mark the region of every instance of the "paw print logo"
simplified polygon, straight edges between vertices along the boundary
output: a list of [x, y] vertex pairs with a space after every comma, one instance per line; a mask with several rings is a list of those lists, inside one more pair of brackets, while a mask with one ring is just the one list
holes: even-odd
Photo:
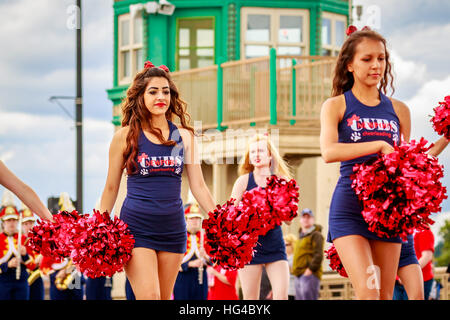
[[358, 132], [353, 132], [351, 136], [351, 140], [353, 140], [355, 142], [361, 139], [361, 134]]
[[180, 174], [181, 170], [181, 167], [177, 167], [175, 170], [175, 174]]
[[148, 169], [143, 168], [143, 169], [140, 170], [140, 174], [143, 175], [148, 175], [149, 174]]
[[394, 134], [392, 139], [394, 139], [392, 140], [396, 143], [394, 144], [398, 144], [399, 140], [399, 138], [397, 134]]

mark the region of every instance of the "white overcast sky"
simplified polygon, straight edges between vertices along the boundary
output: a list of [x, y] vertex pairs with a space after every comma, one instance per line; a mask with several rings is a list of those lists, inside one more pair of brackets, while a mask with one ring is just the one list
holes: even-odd
[[[70, 16], [67, 9], [76, 2], [72, 0], [0, 0], [0, 121], [0, 157], [12, 171], [31, 186], [45, 203], [48, 196], [66, 191], [75, 199], [75, 130], [73, 121], [54, 103], [49, 102], [49, 97], [57, 95], [75, 96], [75, 31], [66, 27]], [[429, 121], [432, 110], [443, 97], [450, 94], [450, 19], [450, 0], [423, 1], [419, 0], [354, 0], [355, 4], [364, 4], [364, 10], [361, 25], [374, 20], [373, 10], [379, 11], [379, 31], [387, 38], [394, 65], [396, 90], [394, 97], [403, 101], [410, 107], [412, 114], [412, 138], [424, 137], [432, 142], [438, 139]], [[84, 127], [84, 212], [90, 212], [101, 194], [106, 177], [108, 147], [113, 134], [112, 115], [112, 103], [107, 98], [106, 90], [112, 87], [113, 65], [113, 0], [83, 1], [83, 87], [84, 103], [83, 107]], [[449, 177], [450, 150], [445, 150], [439, 161], [446, 166], [445, 184], [450, 188]], [[65, 107], [74, 115], [74, 104], [70, 101], [62, 101]], [[450, 211], [450, 200], [444, 201], [444, 211]]]

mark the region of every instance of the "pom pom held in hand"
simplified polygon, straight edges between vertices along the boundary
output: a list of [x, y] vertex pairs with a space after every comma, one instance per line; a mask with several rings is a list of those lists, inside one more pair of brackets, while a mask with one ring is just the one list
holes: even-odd
[[217, 207], [214, 211], [209, 213], [209, 218], [203, 221], [203, 227], [205, 231], [205, 250], [212, 260], [227, 269], [237, 269], [242, 268], [251, 261], [257, 241], [259, 236], [265, 234], [283, 221], [290, 221], [297, 215], [298, 205], [298, 187], [295, 180], [288, 181], [273, 176], [268, 179], [266, 188], [258, 187], [244, 193], [240, 204], [234, 205], [234, 199], [230, 199], [226, 204]]
[[251, 207], [246, 207], [242, 205], [234, 206], [234, 199], [231, 199], [221, 206], [218, 205], [214, 211], [208, 213], [209, 218], [203, 221], [203, 227], [205, 230], [205, 242], [204, 247], [206, 252], [211, 258], [216, 263], [227, 269], [231, 270], [243, 268], [245, 264], [251, 261], [253, 254], [253, 248], [256, 244], [258, 237], [259, 222], [256, 211]]
[[40, 221], [37, 225], [33, 227], [29, 233], [29, 240], [27, 244], [31, 249], [45, 256], [50, 256], [56, 258], [62, 258], [69, 257], [73, 248], [72, 236], [77, 232], [74, 230], [76, 222], [82, 217], [75, 211], [69, 212], [63, 211], [53, 216], [54, 223], [46, 220]]
[[433, 109], [435, 114], [432, 118], [431, 121], [434, 129], [439, 135], [443, 135], [445, 138], [450, 140], [450, 95], [445, 97], [443, 102], [439, 102], [439, 106]]
[[108, 213], [101, 213], [95, 209], [93, 215], [80, 215], [75, 211], [69, 213], [64, 211], [53, 216], [55, 222], [43, 221], [34, 227], [30, 233], [29, 247], [45, 256], [60, 258], [70, 257], [82, 273], [89, 277], [94, 278], [102, 276], [111, 276], [116, 272], [122, 271], [124, 265], [128, 262], [131, 257], [131, 252], [134, 246], [134, 240], [128, 229], [126, 224], [118, 218], [111, 219]]
[[107, 276], [111, 277], [114, 273], [122, 271], [124, 265], [131, 259], [131, 252], [134, 246], [134, 240], [133, 236], [129, 231], [126, 224], [116, 216], [112, 219], [107, 212], [103, 213], [95, 210], [92, 216], [86, 215], [77, 222], [77, 235], [73, 238], [74, 246], [71, 255], [73, 262], [80, 270], [85, 275], [91, 278], [95, 278], [103, 276]]
[[404, 142], [399, 146], [394, 147], [394, 152], [382, 155], [363, 164], [356, 164], [353, 169], [355, 173], [351, 176], [352, 186], [363, 206], [362, 214], [369, 226], [369, 230], [375, 233], [379, 236], [389, 238], [399, 236], [403, 239], [415, 229], [420, 230], [428, 229], [434, 221], [429, 217], [431, 213], [440, 211], [442, 201], [447, 198], [446, 189], [440, 181], [443, 176], [443, 168], [438, 162], [437, 158], [430, 156], [426, 153], [432, 146], [426, 147], [427, 141], [422, 138], [419, 142], [413, 140], [409, 143]]
[[348, 276], [344, 267], [340, 259], [334, 244], [332, 244], [328, 250], [324, 251], [326, 255], [326, 258], [330, 260], [330, 261], [329, 265], [331, 269], [337, 272], [343, 277], [348, 277]]

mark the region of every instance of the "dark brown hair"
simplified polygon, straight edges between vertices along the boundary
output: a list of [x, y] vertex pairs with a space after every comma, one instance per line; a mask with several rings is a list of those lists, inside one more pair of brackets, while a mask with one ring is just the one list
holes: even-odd
[[360, 31], [355, 31], [347, 38], [342, 47], [339, 54], [334, 72], [332, 92], [332, 96], [337, 96], [351, 89], [354, 83], [354, 78], [352, 73], [348, 71], [347, 66], [352, 62], [356, 52], [357, 45], [362, 42], [364, 38], [379, 41], [383, 43], [385, 48], [385, 52], [386, 68], [383, 76], [381, 80], [379, 90], [382, 90], [385, 95], [387, 92], [387, 87], [390, 87], [393, 95], [395, 90], [393, 86], [393, 82], [392, 67], [389, 59], [390, 55], [386, 47], [386, 39], [378, 33], [372, 30], [362, 30]]
[[179, 96], [178, 90], [171, 78], [168, 72], [156, 67], [146, 68], [137, 73], [132, 83], [128, 89], [126, 97], [122, 105], [122, 127], [129, 126], [129, 129], [126, 140], [126, 148], [123, 155], [124, 162], [123, 169], [126, 168], [128, 174], [132, 174], [137, 171], [136, 158], [138, 151], [138, 140], [140, 131], [144, 129], [156, 136], [163, 145], [173, 146], [177, 143], [172, 140], [165, 140], [160, 129], [153, 127], [152, 120], [152, 115], [145, 105], [144, 98], [145, 90], [150, 80], [154, 77], [161, 77], [168, 80], [170, 92], [170, 105], [165, 115], [167, 120], [172, 121], [174, 114], [179, 117], [182, 127], [187, 129], [194, 133], [194, 129], [189, 125], [190, 117], [186, 110], [187, 105]]

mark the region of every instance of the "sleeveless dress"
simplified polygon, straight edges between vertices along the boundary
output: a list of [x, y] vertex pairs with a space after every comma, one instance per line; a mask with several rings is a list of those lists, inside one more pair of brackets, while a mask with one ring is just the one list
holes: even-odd
[[[367, 106], [360, 102], [353, 94], [350, 89], [344, 93], [346, 104], [346, 110], [343, 118], [338, 126], [339, 143], [359, 143], [379, 140], [383, 140], [392, 145], [400, 143], [400, 123], [389, 98], [380, 91], [380, 103], [376, 106]], [[376, 234], [368, 230], [368, 225], [365, 221], [362, 215], [362, 206], [358, 199], [356, 194], [351, 186], [351, 182], [350, 176], [353, 172], [353, 166], [357, 163], [362, 163], [372, 158], [377, 156], [377, 154], [372, 154], [341, 162], [340, 169], [340, 176], [333, 194], [330, 206], [329, 221], [328, 220], [329, 229], [326, 241], [331, 242], [337, 238], [349, 235], [360, 235], [371, 240], [380, 240], [389, 242], [402, 243], [400, 237], [386, 238], [377, 236]]]
[[136, 160], [138, 171], [134, 174], [127, 175], [127, 194], [121, 209], [120, 217], [128, 226], [135, 239], [135, 247], [142, 247], [162, 251], [181, 253], [186, 252], [187, 233], [181, 194], [181, 179], [184, 162], [184, 152], [182, 138], [177, 128], [172, 122], [168, 121], [170, 130], [169, 139], [177, 142], [176, 146], [167, 146], [151, 142], [142, 130], [138, 139], [138, 153]]
[[[249, 263], [249, 265], [262, 264], [283, 260], [287, 261], [287, 257], [285, 247], [285, 243], [283, 237], [282, 230], [281, 226], [277, 226], [270, 230], [263, 236], [259, 236], [258, 239], [257, 245], [255, 248], [255, 255]], [[254, 179], [253, 172], [249, 173], [248, 183], [246, 191], [248, 191], [254, 188], [258, 187]]]

